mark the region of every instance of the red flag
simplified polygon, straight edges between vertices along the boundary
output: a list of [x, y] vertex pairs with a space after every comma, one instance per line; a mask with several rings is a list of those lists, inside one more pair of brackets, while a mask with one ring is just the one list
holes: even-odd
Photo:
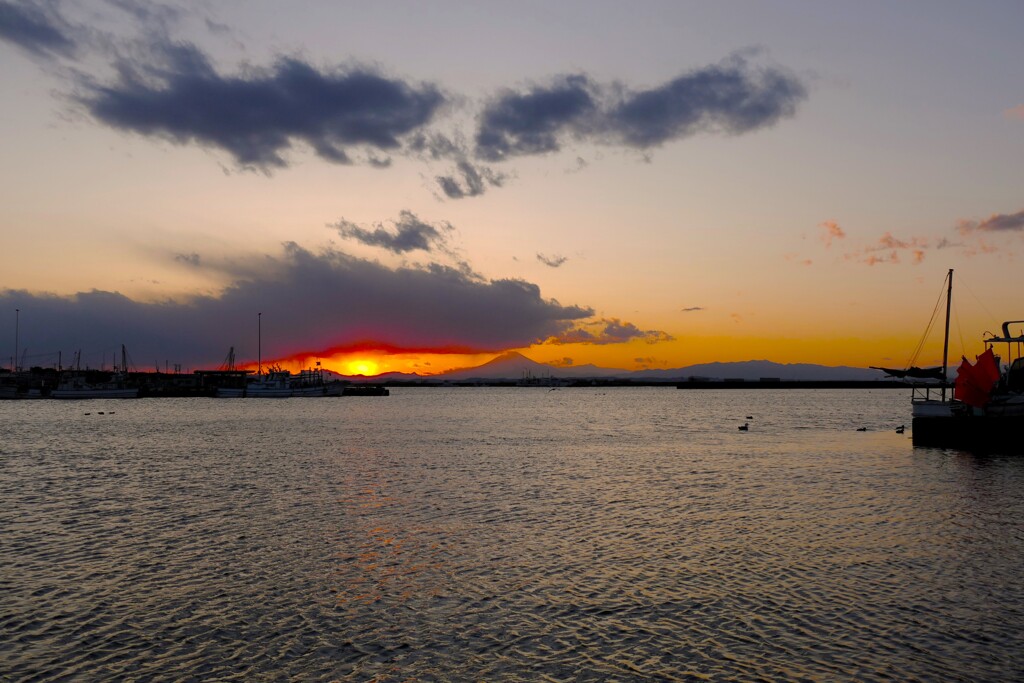
[[977, 357], [977, 364], [973, 365], [964, 357], [958, 372], [954, 387], [954, 394], [957, 399], [966, 404], [975, 407], [984, 407], [989, 401], [991, 392], [1000, 375], [998, 367], [991, 349], [987, 349], [981, 356]]
[[989, 390], [1000, 378], [1000, 370], [994, 354], [990, 347], [984, 353], [977, 357], [977, 362], [974, 367], [977, 373], [988, 385]]

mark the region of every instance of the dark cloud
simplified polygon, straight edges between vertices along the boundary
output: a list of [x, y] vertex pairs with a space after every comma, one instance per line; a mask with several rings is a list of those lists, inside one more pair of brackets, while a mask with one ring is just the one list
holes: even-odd
[[[66, 360], [71, 352], [81, 349], [85, 359], [111, 351], [124, 342], [135, 359], [164, 358], [193, 367], [218, 365], [232, 345], [243, 359], [256, 357], [256, 317], [262, 311], [263, 358], [270, 359], [375, 341], [390, 347], [426, 350], [452, 348], [491, 351], [521, 348], [548, 337], [560, 335], [576, 321], [591, 316], [592, 310], [543, 299], [537, 285], [517, 280], [484, 281], [468, 277], [455, 268], [393, 269], [330, 250], [316, 254], [289, 243], [282, 255], [219, 269], [239, 278], [218, 297], [203, 296], [184, 302], [142, 303], [113, 292], [94, 291], [63, 297], [8, 290], [0, 292], [0, 309], [20, 309], [22, 347], [38, 352], [64, 350]], [[0, 335], [13, 339], [13, 321], [0, 320]]]
[[397, 254], [401, 254], [415, 250], [430, 252], [436, 247], [444, 247], [446, 240], [445, 234], [454, 230], [449, 223], [441, 223], [435, 226], [421, 220], [408, 210], [400, 212], [399, 220], [393, 222], [394, 230], [387, 230], [379, 224], [372, 230], [366, 229], [344, 219], [332, 225], [343, 238], [354, 239], [366, 245], [380, 247]]
[[672, 336], [664, 332], [655, 330], [645, 331], [640, 329], [632, 323], [622, 321], [616, 318], [610, 318], [579, 324], [560, 335], [550, 337], [544, 341], [549, 344], [563, 344], [576, 343], [602, 345], [628, 342], [635, 339], [640, 339], [650, 343], [675, 340]]
[[[296, 145], [306, 146], [329, 163], [389, 166], [394, 155], [454, 165], [434, 178], [441, 198], [458, 199], [479, 196], [492, 187], [501, 187], [510, 176], [479, 164], [558, 151], [572, 140], [637, 149], [649, 161], [652, 148], [704, 131], [739, 134], [770, 125], [793, 113], [807, 91], [797, 78], [780, 68], [754, 65], [744, 56], [736, 56], [642, 91], [620, 83], [601, 84], [586, 74], [561, 75], [544, 84], [501, 91], [481, 105], [473, 133], [461, 131], [456, 121], [445, 134], [438, 131], [439, 116], [464, 102], [447, 96], [437, 84], [407, 81], [364, 66], [354, 65], [322, 68], [296, 56], [284, 56], [268, 67], [246, 65], [233, 74], [222, 73], [196, 45], [171, 35], [184, 25], [203, 21], [207, 30], [223, 34], [230, 29], [206, 16], [203, 8], [134, 0], [106, 1], [133, 20], [135, 37], [89, 24], [103, 13], [89, 12], [89, 21], [70, 22], [60, 15], [58, 0], [37, 3], [0, 0], [0, 37], [39, 57], [70, 57], [82, 53], [108, 62], [115, 76], [108, 79], [87, 72], [84, 60], [63, 61], [60, 76], [72, 83], [73, 97], [98, 122], [119, 130], [227, 152], [240, 167], [267, 172], [289, 166], [288, 152]], [[578, 156], [575, 171], [587, 164]]]
[[564, 264], [569, 258], [567, 257], [559, 255], [547, 256], [537, 252], [536, 256], [537, 260], [546, 265], [553, 268], [557, 268]]
[[399, 149], [403, 138], [428, 124], [445, 100], [438, 88], [429, 84], [414, 85], [361, 67], [322, 71], [296, 58], [282, 58], [271, 69], [257, 69], [235, 76], [222, 76], [212, 66], [204, 54], [192, 45], [181, 43], [163, 46], [163, 63], [140, 70], [124, 67], [116, 84], [91, 86], [80, 99], [97, 120], [118, 129], [226, 150], [240, 166], [267, 170], [288, 165], [283, 155], [296, 141], [308, 144], [321, 158], [336, 163], [351, 163], [346, 148], [361, 147], [380, 152]]
[[695, 312], [707, 310], [703, 307], [699, 306], [693, 306], [691, 307], [687, 307], [680, 310], [683, 312]]
[[500, 187], [506, 179], [506, 174], [497, 173], [487, 167], [474, 165], [464, 159], [457, 161], [456, 172], [461, 176], [461, 180], [452, 175], [444, 176], [438, 176], [436, 179], [442, 191], [449, 199], [458, 199], [480, 195], [484, 193], [488, 186]]
[[[109, 4], [121, 10], [131, 16], [141, 25], [150, 30], [165, 34], [169, 27], [181, 21], [185, 14], [184, 9], [163, 3], [150, 0], [104, 0]], [[207, 27], [211, 21], [207, 20]]]
[[0, 40], [8, 41], [34, 56], [48, 58], [55, 56], [69, 57], [76, 52], [76, 41], [71, 37], [69, 28], [60, 15], [45, 4], [24, 2], [18, 3], [0, 2]]
[[174, 256], [175, 261], [192, 266], [200, 266], [200, 255], [194, 252], [192, 253], [179, 253]]
[[690, 72], [655, 88], [633, 91], [623, 85], [603, 86], [583, 75], [563, 76], [550, 86], [537, 86], [523, 92], [504, 91], [486, 105], [479, 118], [476, 146], [476, 156], [489, 161], [498, 161], [521, 155], [533, 155], [557, 151], [571, 138], [646, 150], [704, 131], [740, 134], [771, 125], [795, 113], [797, 104], [807, 97], [806, 87], [795, 76], [779, 68], [754, 66], [744, 56], [735, 56], [721, 63]]
[[490, 102], [481, 113], [476, 138], [476, 152], [479, 157], [492, 161], [499, 161], [512, 156], [540, 154], [556, 151], [560, 148], [559, 137], [567, 130], [582, 134], [585, 122], [597, 112], [597, 103], [591, 91], [597, 89], [585, 75], [562, 76], [553, 86], [537, 87], [526, 93], [506, 91]]
[[1024, 210], [1011, 214], [994, 214], [982, 221], [973, 221], [963, 220], [959, 222], [958, 229], [962, 234], [966, 234], [977, 231], [990, 232], [1019, 231], [1024, 230]]
[[690, 72], [656, 88], [627, 95], [608, 115], [611, 133], [627, 145], [642, 149], [659, 146], [671, 140], [686, 137], [702, 131], [715, 130], [733, 134], [739, 134], [775, 124], [780, 119], [794, 114], [798, 103], [806, 97], [806, 89], [796, 77], [774, 67], [755, 68], [743, 57], [734, 57], [721, 64]]

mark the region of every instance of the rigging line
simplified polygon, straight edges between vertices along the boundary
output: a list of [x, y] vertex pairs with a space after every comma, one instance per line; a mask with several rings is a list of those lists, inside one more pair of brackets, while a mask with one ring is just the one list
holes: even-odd
[[929, 336], [934, 325], [944, 296], [946, 292], [946, 283], [949, 277], [948, 272], [945, 281], [944, 279], [943, 285], [927, 326], [912, 355], [906, 366], [908, 368], [913, 366], [917, 361], [918, 357], [922, 350]]
[[982, 299], [975, 294], [975, 293], [964, 280], [962, 274], [958, 281], [959, 285], [965, 287], [969, 293], [977, 302], [987, 316], [989, 325], [998, 325], [1001, 321], [995, 317], [987, 307]]

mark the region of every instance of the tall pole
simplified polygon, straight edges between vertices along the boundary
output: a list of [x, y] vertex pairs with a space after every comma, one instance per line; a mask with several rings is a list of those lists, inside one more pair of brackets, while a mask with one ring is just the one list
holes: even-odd
[[948, 380], [947, 370], [948, 358], [949, 333], [953, 275], [953, 269], [949, 269], [948, 274], [947, 303], [946, 309], [944, 341], [943, 360], [942, 372], [944, 385], [942, 390], [943, 396], [943, 400], [945, 400], [945, 384]]
[[19, 343], [20, 321], [20, 309], [16, 309], [16, 323], [15, 346], [15, 352], [13, 366], [13, 371], [18, 373], [18, 357]]
[[261, 350], [261, 318], [262, 314], [260, 311], [258, 314], [258, 375], [262, 375]]

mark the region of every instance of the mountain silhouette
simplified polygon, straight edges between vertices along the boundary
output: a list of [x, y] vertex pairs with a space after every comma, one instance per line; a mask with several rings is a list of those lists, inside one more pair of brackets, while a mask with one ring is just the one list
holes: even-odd
[[589, 364], [574, 366], [555, 366], [535, 361], [516, 351], [509, 351], [479, 366], [452, 370], [434, 375], [423, 375], [404, 373], [386, 373], [370, 379], [377, 381], [470, 381], [474, 380], [493, 381], [515, 381], [528, 377], [540, 378], [549, 377], [564, 379], [616, 379], [646, 381], [682, 382], [691, 379], [719, 380], [726, 379], [741, 379], [745, 381], [757, 381], [763, 378], [780, 379], [786, 381], [870, 381], [883, 379], [884, 373], [873, 369], [844, 366], [828, 366], [802, 363], [784, 364], [766, 360], [755, 360], [735, 362], [714, 362], [669, 369], [650, 369], [634, 371], [601, 367]]

